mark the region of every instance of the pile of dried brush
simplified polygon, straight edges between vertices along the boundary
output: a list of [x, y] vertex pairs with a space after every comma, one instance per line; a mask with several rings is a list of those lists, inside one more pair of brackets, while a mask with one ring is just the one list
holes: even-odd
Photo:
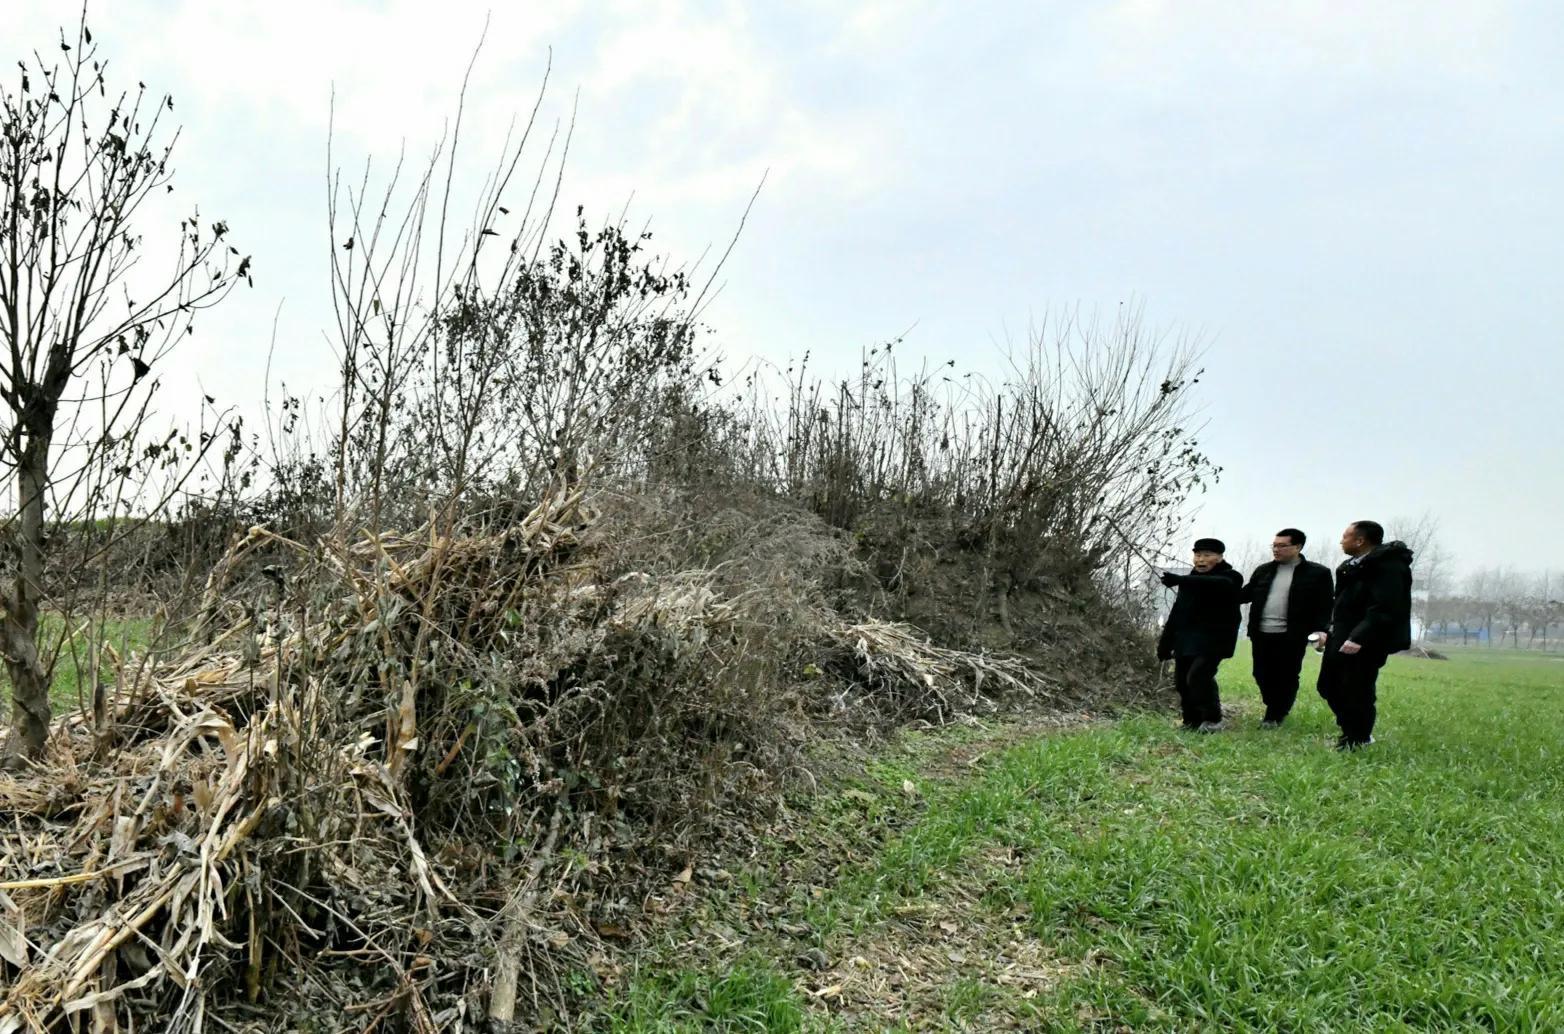
[[[789, 531], [762, 527], [746, 547], [700, 570], [624, 571], [610, 554], [614, 536], [581, 493], [560, 491], [513, 525], [446, 534], [382, 535], [304, 546], [253, 528], [213, 573], [196, 627], [222, 631], [176, 657], [128, 658], [97, 713], [61, 719], [38, 769], [0, 777], [0, 1033], [66, 1030], [472, 1030], [523, 1019], [534, 1026], [566, 1005], [558, 990], [566, 971], [591, 975], [601, 934], [634, 919], [652, 877], [665, 879], [718, 817], [750, 811], [795, 761], [814, 717], [861, 704], [936, 717], [976, 707], [994, 693], [1048, 691], [1021, 663], [940, 649], [905, 627], [840, 614], [820, 587], [832, 552], [823, 546], [802, 566], [754, 544]], [[227, 588], [246, 563], [281, 548], [293, 562], [267, 571], [266, 596]]]

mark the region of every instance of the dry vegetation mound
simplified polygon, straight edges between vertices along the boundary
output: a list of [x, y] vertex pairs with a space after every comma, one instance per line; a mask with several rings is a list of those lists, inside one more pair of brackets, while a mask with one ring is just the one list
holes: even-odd
[[[1188, 422], [1193, 355], [1146, 334], [1128, 309], [1109, 324], [1071, 319], [1037, 331], [993, 380], [945, 365], [900, 373], [890, 345], [869, 350], [854, 377], [832, 383], [789, 368], [775, 393], [757, 370], [742, 379], [706, 345], [700, 318], [718, 273], [674, 266], [623, 220], [592, 226], [581, 208], [560, 236], [559, 151], [528, 118], [463, 201], [459, 120], [420, 170], [398, 161], [383, 181], [333, 175], [328, 193], [337, 385], [274, 398], [264, 439], [216, 411], [200, 428], [160, 435], [146, 422], [158, 371], [199, 310], [251, 275], [222, 222], [183, 221], [176, 273], [122, 324], [98, 320], [144, 239], [121, 216], [167, 184], [167, 141], [114, 106], [84, 23], [56, 66], [35, 55], [47, 100], [0, 90], [16, 176], [0, 177], [0, 200], [28, 261], [10, 271], [11, 296], [83, 298], [68, 321], [51, 309], [9, 329], [11, 442], [0, 479], [19, 507], [0, 527], [0, 613], [12, 719], [0, 761], [0, 1033], [76, 1029], [457, 1030], [558, 1017], [566, 974], [589, 981], [600, 938], [634, 923], [649, 895], [718, 832], [755, 827], [820, 739], [1011, 706], [1053, 706], [1135, 687], [1146, 593], [1130, 562], [1177, 523], [1182, 502], [1215, 474]], [[158, 593], [155, 649], [118, 657], [104, 630], [128, 587]], [[63, 655], [80, 663], [78, 714], [53, 716], [50, 693]], [[23, 187], [39, 176], [70, 188], [54, 198]], [[521, 170], [536, 144], [546, 148], [533, 176]]]
[[[564, 971], [589, 972], [599, 935], [634, 922], [647, 888], [664, 882], [715, 831], [763, 816], [812, 740], [835, 731], [1066, 698], [1079, 690], [1074, 675], [1023, 657], [941, 644], [888, 616], [895, 608], [860, 540], [772, 496], [557, 490], [519, 521], [471, 518], [458, 527], [303, 544], [252, 527], [216, 568], [204, 609], [209, 642], [125, 662], [97, 717], [79, 713], [56, 724], [40, 768], [0, 778], [0, 805], [12, 819], [0, 834], [0, 872], [27, 875], [0, 885], [0, 1031], [52, 1030], [89, 1019], [194, 1031], [214, 1022], [338, 1030], [347, 1015], [355, 1027], [452, 1031], [555, 1009]], [[948, 620], [972, 601], [951, 593]]]

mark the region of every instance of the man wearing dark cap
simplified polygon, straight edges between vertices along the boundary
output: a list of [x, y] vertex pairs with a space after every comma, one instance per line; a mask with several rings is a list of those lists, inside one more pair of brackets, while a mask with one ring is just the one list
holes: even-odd
[[1332, 572], [1324, 565], [1307, 561], [1301, 553], [1307, 537], [1299, 528], [1285, 528], [1273, 537], [1271, 561], [1256, 568], [1241, 594], [1241, 601], [1251, 604], [1246, 628], [1252, 644], [1253, 675], [1266, 709], [1261, 727], [1278, 728], [1290, 713], [1296, 699], [1303, 656], [1311, 633], [1323, 637], [1329, 624], [1333, 600]]
[[1319, 644], [1323, 654], [1317, 689], [1334, 712], [1341, 732], [1336, 749], [1357, 750], [1374, 742], [1372, 734], [1376, 719], [1377, 676], [1390, 654], [1410, 647], [1411, 550], [1401, 541], [1384, 542], [1384, 528], [1374, 521], [1358, 521], [1346, 527], [1340, 545], [1349, 558], [1337, 568], [1335, 596], [1328, 638]]
[[1158, 643], [1158, 659], [1175, 661], [1175, 683], [1180, 697], [1184, 729], [1216, 733], [1223, 727], [1216, 675], [1221, 660], [1233, 656], [1240, 621], [1239, 598], [1244, 579], [1224, 560], [1225, 545], [1215, 538], [1200, 538], [1194, 544], [1192, 571], [1187, 574], [1163, 573], [1162, 583], [1179, 591]]

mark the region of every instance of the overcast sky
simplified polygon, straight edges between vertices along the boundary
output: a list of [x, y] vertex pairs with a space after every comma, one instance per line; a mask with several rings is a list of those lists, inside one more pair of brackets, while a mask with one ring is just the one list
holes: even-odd
[[[336, 88], [339, 153], [352, 160], [423, 152], [437, 139], [487, 15], [489, 36], [474, 73], [466, 144], [475, 172], [534, 97], [552, 47], [546, 127], [580, 104], [563, 201], [606, 214], [630, 198], [664, 250], [689, 259], [726, 242], [764, 170], [770, 176], [707, 316], [725, 353], [783, 360], [807, 351], [845, 369], [863, 348], [911, 329], [905, 350], [973, 368], [997, 362], [998, 344], [1044, 314], [1142, 304], [1149, 324], [1205, 343], [1204, 446], [1225, 471], [1191, 530], [1244, 543], [1295, 523], [1320, 541], [1312, 554], [1329, 560], [1346, 521], [1433, 511], [1459, 564], [1564, 568], [1564, 347], [1564, 6], [1553, 2], [1142, 0], [1102, 2], [503, 3], [429, 2], [97, 0], [90, 21], [121, 82], [172, 93], [184, 128], [177, 164], [178, 196], [226, 222], [255, 261], [256, 284], [203, 323], [188, 357], [204, 389], [239, 403], [257, 397], [276, 314], [275, 376], [299, 386], [328, 380], [325, 183], [328, 100]], [[78, 4], [0, 0], [7, 51], [49, 50]]]

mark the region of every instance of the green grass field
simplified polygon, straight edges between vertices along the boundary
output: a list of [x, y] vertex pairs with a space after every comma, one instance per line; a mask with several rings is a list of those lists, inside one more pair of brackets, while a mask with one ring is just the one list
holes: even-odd
[[[56, 716], [90, 699], [91, 683], [80, 677], [83, 666], [90, 664], [85, 634], [75, 638], [75, 651], [70, 642], [63, 645], [55, 664], [50, 689], [51, 703]], [[151, 618], [110, 618], [105, 625], [106, 638], [113, 647], [123, 653], [127, 650], [147, 648], [152, 632], [153, 622]], [[61, 618], [54, 614], [44, 614], [41, 623], [43, 649], [53, 650], [64, 627]], [[10, 719], [10, 682], [4, 671], [0, 669], [0, 713]], [[105, 660], [99, 677], [110, 678], [110, 665]]]
[[[1260, 730], [1258, 701], [1242, 657], [1223, 667], [1224, 703], [1239, 712], [1233, 731], [1201, 738], [1175, 731], [1169, 717], [1143, 717], [1002, 744], [972, 764], [933, 764], [929, 742], [874, 771], [861, 786], [816, 808], [813, 824], [738, 887], [715, 893], [669, 941], [663, 964], [647, 963], [594, 1019], [597, 1029], [625, 1031], [987, 1030], [1556, 1031], [1564, 1026], [1564, 658], [1473, 650], [1442, 661], [1393, 658], [1381, 678], [1381, 718], [1375, 747], [1347, 756], [1326, 748], [1335, 726], [1312, 688], [1313, 657], [1295, 716], [1282, 731]], [[789, 884], [810, 841], [837, 843], [884, 824], [894, 831], [837, 869], [828, 885]]]

